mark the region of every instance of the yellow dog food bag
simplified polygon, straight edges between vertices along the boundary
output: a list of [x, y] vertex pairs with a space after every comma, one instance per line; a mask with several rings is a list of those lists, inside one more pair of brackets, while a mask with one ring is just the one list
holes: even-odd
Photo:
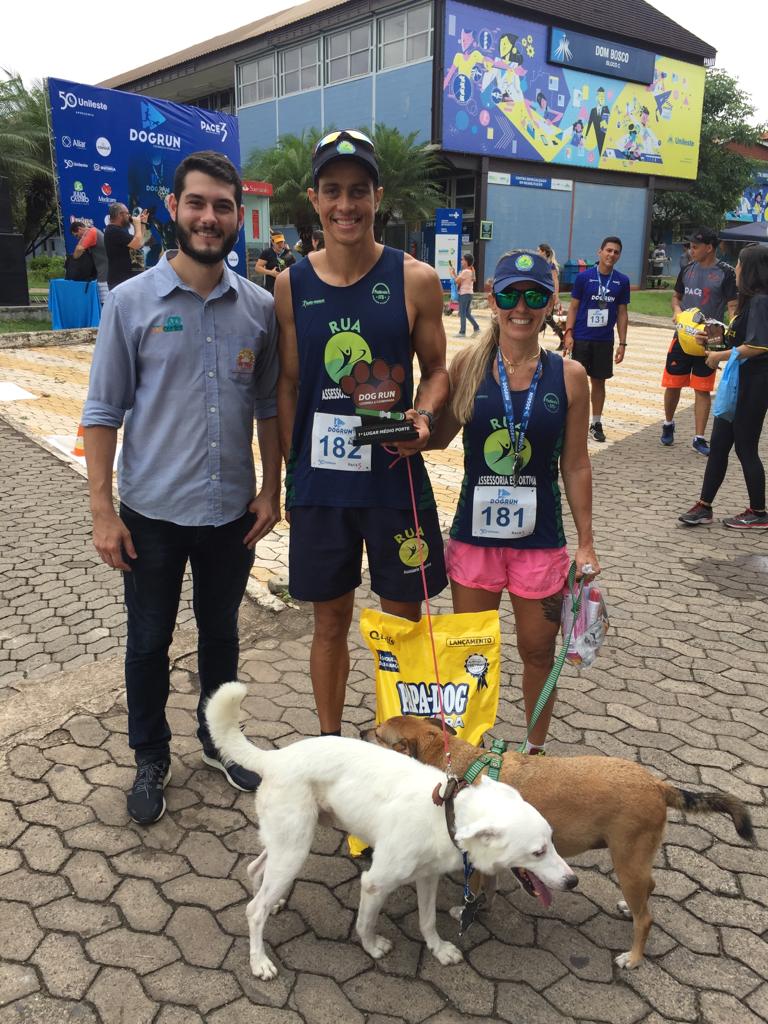
[[[498, 611], [438, 615], [431, 618], [438, 662], [446, 722], [467, 742], [479, 745], [485, 732], [494, 725], [498, 706], [500, 671], [500, 627]], [[391, 717], [408, 714], [423, 717], [440, 717], [440, 705], [427, 617], [417, 622], [365, 608], [360, 617], [361, 633], [374, 658], [377, 703], [376, 724]]]
[[[480, 744], [485, 732], [495, 724], [499, 697], [500, 673], [500, 627], [498, 611], [438, 615], [431, 618], [438, 662], [445, 719], [461, 737], [473, 744]], [[428, 622], [425, 616], [417, 622], [365, 608], [360, 617], [361, 633], [374, 658], [376, 682], [376, 724], [395, 716], [410, 715], [440, 719], [440, 705]], [[351, 835], [348, 840], [351, 856], [359, 856], [366, 844]]]

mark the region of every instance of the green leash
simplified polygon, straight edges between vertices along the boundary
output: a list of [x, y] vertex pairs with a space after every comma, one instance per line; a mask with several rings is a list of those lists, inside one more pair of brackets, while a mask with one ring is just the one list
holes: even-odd
[[576, 563], [572, 562], [567, 579], [568, 588], [572, 603], [572, 617], [571, 626], [547, 678], [544, 683], [529, 724], [525, 739], [518, 748], [518, 752], [524, 753], [528, 739], [555, 688], [564, 664], [575, 623], [576, 615], [580, 606], [585, 582], [583, 576], [577, 594], [573, 592], [576, 573]]

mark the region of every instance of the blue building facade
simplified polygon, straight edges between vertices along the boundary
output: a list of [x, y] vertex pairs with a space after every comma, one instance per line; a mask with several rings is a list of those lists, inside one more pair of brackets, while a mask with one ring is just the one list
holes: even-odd
[[[335, 127], [375, 128], [380, 123], [440, 146], [445, 163], [446, 205], [463, 210], [463, 250], [474, 254], [479, 276], [489, 273], [501, 253], [511, 247], [534, 247], [544, 240], [553, 246], [560, 262], [593, 260], [603, 236], [620, 235], [624, 245], [622, 269], [636, 286], [645, 282], [653, 191], [661, 175], [680, 188], [695, 177], [704, 65], [712, 62], [716, 51], [641, 0], [618, 0], [622, 17], [603, 0], [586, 10], [549, 0], [494, 6], [450, 0], [311, 0], [290, 10], [244, 27], [224, 52], [204, 50], [188, 60], [190, 78], [198, 89], [206, 74], [206, 60], [219, 75], [227, 62], [238, 119], [243, 163], [256, 151], [272, 147], [281, 136]], [[119, 86], [150, 90], [184, 101], [183, 68], [171, 58], [163, 71]], [[421, 234], [404, 224], [395, 244], [416, 245], [421, 257], [430, 257], [429, 224]], [[492, 239], [480, 241], [480, 221], [492, 222]]]

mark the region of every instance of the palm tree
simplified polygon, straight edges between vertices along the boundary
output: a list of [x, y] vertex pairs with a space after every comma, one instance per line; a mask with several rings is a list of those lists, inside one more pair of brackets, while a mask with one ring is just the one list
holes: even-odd
[[[416, 144], [416, 131], [404, 137], [399, 129], [378, 124], [373, 135], [384, 193], [373, 227], [377, 240], [382, 240], [386, 225], [394, 218], [409, 222], [430, 218], [445, 198], [434, 179], [442, 165], [436, 154], [438, 147], [430, 144]], [[273, 184], [272, 215], [276, 222], [294, 225], [303, 241], [309, 239], [318, 218], [307, 197], [307, 189], [313, 185], [311, 170], [312, 153], [318, 140], [331, 129], [313, 129], [303, 135], [282, 135], [273, 149], [252, 152], [243, 169], [244, 177], [255, 177]]]
[[252, 152], [243, 168], [243, 177], [269, 181], [273, 187], [273, 196], [271, 200], [271, 216], [275, 223], [294, 225], [307, 252], [311, 247], [311, 236], [313, 228], [317, 223], [317, 216], [307, 196], [307, 189], [313, 185], [311, 166], [313, 150], [323, 133], [316, 128], [299, 136], [291, 133], [280, 137], [276, 146], [270, 149]]
[[437, 154], [439, 147], [432, 144], [416, 144], [417, 131], [404, 136], [398, 129], [383, 125], [377, 125], [373, 136], [380, 173], [380, 179], [384, 189], [382, 201], [376, 215], [374, 229], [377, 240], [381, 240], [387, 225], [393, 218], [408, 223], [434, 217], [435, 209], [444, 204], [444, 194], [435, 180], [443, 165]]
[[48, 127], [46, 90], [38, 80], [27, 89], [19, 75], [3, 69], [6, 79], [0, 82], [0, 176], [7, 178], [10, 186], [12, 216], [15, 229], [22, 233], [29, 247], [43, 232], [58, 228], [55, 195], [55, 183], [52, 165]]

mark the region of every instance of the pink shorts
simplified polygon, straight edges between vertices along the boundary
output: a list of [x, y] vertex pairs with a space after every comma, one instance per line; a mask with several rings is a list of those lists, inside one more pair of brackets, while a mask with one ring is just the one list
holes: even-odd
[[566, 547], [555, 549], [518, 549], [506, 547], [480, 547], [449, 538], [446, 549], [446, 567], [449, 578], [459, 584], [471, 588], [499, 592], [506, 590], [517, 596], [528, 599], [540, 599], [560, 592], [564, 589], [570, 565], [570, 558]]

